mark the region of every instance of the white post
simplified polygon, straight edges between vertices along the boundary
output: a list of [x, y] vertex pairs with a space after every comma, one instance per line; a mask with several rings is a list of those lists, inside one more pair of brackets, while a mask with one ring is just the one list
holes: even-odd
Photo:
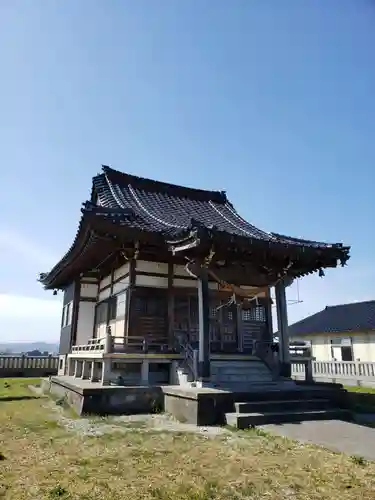
[[102, 363], [102, 368], [101, 381], [102, 385], [108, 385], [110, 384], [111, 372], [111, 366], [112, 364], [111, 359], [107, 359], [103, 358]]
[[89, 378], [89, 362], [87, 360], [83, 360], [82, 363], [82, 368], [81, 377], [82, 379], [86, 379]]
[[112, 341], [111, 328], [112, 327], [108, 326], [106, 331], [106, 335], [104, 345], [104, 354], [108, 354], [112, 352]]
[[73, 366], [72, 359], [68, 357], [67, 358], [66, 362], [67, 364], [67, 368], [66, 373], [68, 376], [72, 376], [73, 375], [72, 371], [73, 373], [72, 366]]
[[78, 365], [79, 361], [76, 358], [74, 361], [74, 366], [73, 377], [77, 378], [78, 376], [79, 371], [79, 367]]
[[141, 381], [142, 385], [148, 385], [149, 383], [149, 360], [144, 359], [142, 363], [141, 370]]
[[96, 371], [96, 364], [94, 360], [91, 362], [90, 373], [90, 380], [91, 382], [95, 382], [97, 380]]

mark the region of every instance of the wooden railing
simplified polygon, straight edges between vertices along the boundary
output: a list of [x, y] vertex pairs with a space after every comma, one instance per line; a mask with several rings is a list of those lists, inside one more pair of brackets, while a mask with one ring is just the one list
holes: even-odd
[[311, 365], [311, 376], [316, 381], [336, 382], [351, 385], [366, 385], [375, 386], [375, 362], [361, 362], [327, 361], [318, 361], [310, 359], [298, 359], [296, 357], [291, 359], [292, 365], [292, 377], [298, 380], [305, 379], [307, 371]]
[[0, 358], [0, 377], [40, 377], [57, 374], [59, 360], [58, 356], [33, 356], [21, 355], [17, 356], [7, 355], [2, 355]]
[[148, 337], [134, 336], [124, 337], [120, 337], [109, 335], [105, 337], [96, 339], [90, 339], [86, 345], [76, 345], [72, 347], [72, 354], [80, 354], [86, 352], [118, 353], [134, 353], [141, 352], [145, 353], [170, 352], [171, 350], [166, 339], [155, 339]]

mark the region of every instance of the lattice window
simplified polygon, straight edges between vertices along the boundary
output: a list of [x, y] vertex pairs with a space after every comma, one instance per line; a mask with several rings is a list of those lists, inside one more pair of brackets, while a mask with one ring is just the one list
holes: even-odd
[[223, 321], [227, 323], [228, 322], [232, 322], [233, 320], [233, 311], [230, 309], [226, 307], [223, 307], [222, 310], [222, 315]]
[[217, 307], [210, 307], [209, 314], [210, 319], [212, 319], [217, 318], [218, 314], [218, 312]]
[[248, 309], [242, 310], [242, 321], [247, 321], [266, 322], [266, 315], [265, 308], [262, 306], [257, 306], [250, 309]]

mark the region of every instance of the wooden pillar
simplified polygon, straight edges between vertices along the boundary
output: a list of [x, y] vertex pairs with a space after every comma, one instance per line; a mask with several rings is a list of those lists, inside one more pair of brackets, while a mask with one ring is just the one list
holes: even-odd
[[134, 288], [136, 281], [136, 261], [133, 257], [129, 262], [129, 285], [126, 291], [126, 309], [124, 327], [125, 331], [124, 332], [124, 341], [127, 345], [129, 335], [131, 331], [131, 308], [132, 296]]
[[267, 331], [267, 338], [263, 339], [263, 340], [271, 342], [273, 341], [273, 330], [272, 309], [271, 290], [269, 286], [267, 289], [266, 295], [265, 308], [266, 317]]
[[167, 319], [168, 341], [169, 348], [173, 348], [175, 344], [174, 331], [174, 294], [173, 283], [174, 267], [173, 262], [169, 262], [168, 265], [168, 310], [167, 315], [168, 313]]
[[279, 343], [279, 351], [280, 371], [280, 375], [284, 377], [291, 377], [291, 368], [289, 346], [288, 324], [286, 295], [284, 282], [280, 281], [275, 287], [276, 304], [277, 312]]
[[237, 303], [235, 311], [236, 317], [235, 319], [236, 323], [237, 345], [238, 350], [239, 352], [243, 352], [243, 333], [242, 312], [242, 307], [239, 303], [238, 305]]
[[198, 279], [198, 299], [199, 321], [199, 344], [198, 367], [198, 379], [201, 381], [209, 381], [210, 377], [210, 343], [209, 328], [210, 324], [209, 319], [209, 295], [208, 276], [206, 268], [202, 267], [201, 269], [201, 273]]

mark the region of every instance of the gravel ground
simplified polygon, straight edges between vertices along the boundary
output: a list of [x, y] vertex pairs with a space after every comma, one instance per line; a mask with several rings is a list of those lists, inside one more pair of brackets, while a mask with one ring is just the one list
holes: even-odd
[[76, 418], [66, 415], [63, 408], [52, 401], [48, 401], [44, 406], [57, 420], [59, 424], [70, 430], [86, 436], [99, 436], [110, 433], [117, 432], [124, 433], [137, 430], [144, 432], [160, 432], [193, 433], [202, 435], [208, 438], [224, 434], [230, 435], [231, 433], [226, 428], [213, 426], [205, 427], [200, 427], [190, 424], [180, 423], [170, 415], [164, 414], [147, 414], [122, 416], [94, 417], [84, 417]]
[[[52, 413], [61, 425], [68, 429], [87, 436], [102, 436], [100, 435], [116, 432], [121, 432], [125, 433], [130, 431], [139, 430], [143, 432], [172, 432], [193, 433], [203, 435], [207, 437], [214, 437], [225, 434], [229, 437], [231, 434], [226, 428], [216, 426], [200, 427], [191, 424], [181, 423], [168, 414], [148, 414], [132, 415], [100, 417], [84, 417], [76, 418], [70, 417], [66, 414], [61, 406], [56, 405], [54, 401], [49, 399], [44, 406], [47, 410], [52, 411]], [[40, 387], [30, 386], [30, 390], [39, 395], [43, 394]]]

